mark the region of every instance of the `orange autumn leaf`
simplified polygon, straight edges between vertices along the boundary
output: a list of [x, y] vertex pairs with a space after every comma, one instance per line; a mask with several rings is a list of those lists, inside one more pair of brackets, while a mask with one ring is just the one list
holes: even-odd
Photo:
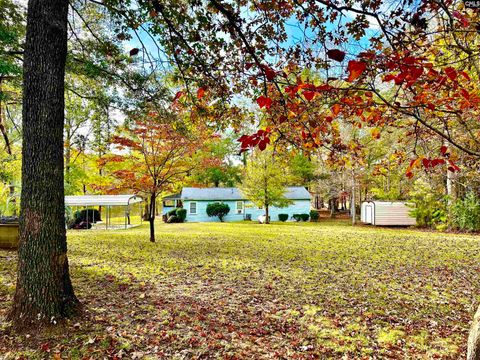
[[350, 82], [352, 82], [362, 75], [366, 68], [366, 63], [362, 61], [351, 60], [348, 64], [348, 69], [349, 73], [348, 80]]
[[336, 116], [340, 113], [341, 109], [341, 105], [337, 103], [338, 104], [333, 105], [331, 110], [332, 110], [333, 115]]

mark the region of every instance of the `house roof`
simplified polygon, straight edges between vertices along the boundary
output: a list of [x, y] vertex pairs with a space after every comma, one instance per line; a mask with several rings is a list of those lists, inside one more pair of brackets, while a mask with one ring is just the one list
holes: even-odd
[[[184, 187], [181, 194], [181, 199], [186, 200], [246, 200], [245, 196], [243, 196], [238, 188], [200, 188]], [[303, 187], [287, 187], [287, 190], [285, 196], [287, 199], [294, 200], [310, 200], [311, 194]]]
[[181, 193], [177, 193], [173, 194], [163, 197], [162, 200], [171, 200], [180, 199], [181, 197]]
[[81, 196], [65, 196], [65, 205], [68, 206], [126, 206], [135, 203], [142, 202], [143, 200], [140, 196], [132, 195], [85, 195]]

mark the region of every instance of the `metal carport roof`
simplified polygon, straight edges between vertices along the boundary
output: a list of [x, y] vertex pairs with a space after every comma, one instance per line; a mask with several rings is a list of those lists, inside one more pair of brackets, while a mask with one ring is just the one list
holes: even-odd
[[143, 200], [140, 196], [136, 195], [82, 195], [78, 196], [65, 196], [65, 205], [68, 206], [126, 206], [135, 203], [142, 202]]

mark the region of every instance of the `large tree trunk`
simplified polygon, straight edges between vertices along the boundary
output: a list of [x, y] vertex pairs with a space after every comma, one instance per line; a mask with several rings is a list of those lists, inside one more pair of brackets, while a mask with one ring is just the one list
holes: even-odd
[[467, 360], [480, 360], [480, 306], [479, 306], [473, 320], [470, 330], [468, 341]]
[[265, 212], [266, 217], [265, 222], [267, 224], [271, 223], [270, 222], [269, 215], [269, 205], [266, 205], [265, 208], [266, 211]]
[[64, 79], [67, 48], [67, 22], [68, 0], [43, 1], [39, 0], [30, 0], [28, 5], [27, 28], [24, 61], [23, 118], [22, 181], [19, 253], [16, 289], [11, 317], [16, 328], [22, 328], [54, 323], [77, 312], [80, 304], [74, 294], [69, 274], [65, 224], [64, 189], [63, 137], [64, 115]]

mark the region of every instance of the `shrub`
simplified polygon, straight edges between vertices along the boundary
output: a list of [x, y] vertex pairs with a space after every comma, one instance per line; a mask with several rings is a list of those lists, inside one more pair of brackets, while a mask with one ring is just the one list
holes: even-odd
[[480, 231], [480, 200], [473, 192], [469, 192], [464, 199], [456, 200], [451, 209], [451, 222], [453, 227], [460, 230], [467, 231]]
[[206, 213], [207, 212], [208, 217], [213, 217], [217, 216], [220, 220], [222, 222], [223, 222], [223, 218], [229, 213], [230, 209], [230, 208], [227, 204], [221, 203], [211, 203], [207, 205]]
[[435, 228], [442, 224], [446, 223], [448, 219], [448, 214], [447, 214], [445, 197], [442, 195], [437, 195], [433, 189], [423, 186], [420, 184], [413, 194], [412, 201], [412, 209], [409, 214], [416, 218], [417, 226]]
[[283, 222], [287, 221], [289, 216], [287, 215], [289, 214], [278, 214], [279, 221]]
[[302, 221], [308, 221], [310, 217], [310, 215], [305, 213], [301, 214], [300, 213], [300, 217]]
[[101, 221], [101, 217], [99, 211], [95, 209], [82, 209], [84, 210], [76, 211], [74, 214], [74, 218], [79, 224], [80, 220], [83, 221], [95, 223], [96, 222]]
[[168, 217], [166, 223], [180, 223], [184, 221], [176, 215], [171, 215], [169, 216]]
[[178, 208], [176, 211], [176, 215], [181, 221], [179, 222], [184, 222], [187, 216], [187, 210], [183, 208]]
[[301, 215], [299, 214], [293, 214], [292, 217], [295, 221], [299, 222], [301, 219]]
[[174, 209], [173, 209], [169, 211], [165, 214], [167, 214], [167, 217], [174, 216], [176, 216], [177, 212], [178, 209], [176, 208]]
[[311, 210], [310, 213], [310, 217], [312, 221], [318, 221], [320, 216], [319, 211], [317, 210]]

